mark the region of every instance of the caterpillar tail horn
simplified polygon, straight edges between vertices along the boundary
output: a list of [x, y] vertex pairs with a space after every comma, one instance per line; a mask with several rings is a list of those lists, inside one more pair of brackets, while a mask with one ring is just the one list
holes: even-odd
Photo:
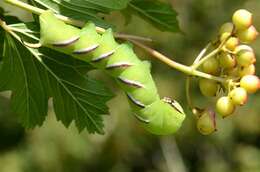
[[185, 115], [179, 103], [168, 98], [160, 99], [155, 84], [151, 75], [150, 64], [148, 61], [141, 61], [136, 55], [133, 50], [132, 45], [128, 43], [118, 44], [115, 40], [111, 29], [106, 30], [106, 32], [102, 34], [97, 33], [93, 23], [88, 23], [81, 29], [68, 25], [56, 18], [52, 11], [47, 11], [40, 15], [40, 43], [44, 46], [69, 55], [80, 60], [86, 61], [95, 67], [104, 71], [116, 80], [118, 84], [126, 94], [133, 112], [144, 128], [154, 134], [163, 135], [173, 134], [180, 128], [185, 117]]

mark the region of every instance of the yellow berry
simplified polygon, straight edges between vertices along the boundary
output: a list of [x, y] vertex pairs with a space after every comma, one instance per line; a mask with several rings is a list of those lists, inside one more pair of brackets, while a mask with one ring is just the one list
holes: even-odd
[[228, 68], [232, 68], [236, 65], [236, 61], [235, 58], [233, 58], [230, 54], [222, 52], [219, 56], [219, 62], [220, 66], [227, 69]]
[[235, 107], [231, 99], [229, 98], [231, 97], [225, 96], [222, 97], [217, 100], [216, 107], [217, 112], [223, 117], [223, 118], [228, 116], [232, 114], [234, 112], [235, 108]]
[[240, 81], [240, 86], [244, 88], [248, 93], [254, 93], [260, 89], [260, 81], [258, 77], [254, 75], [246, 75], [242, 77]]
[[246, 29], [247, 28], [252, 25], [252, 14], [248, 11], [244, 9], [240, 9], [236, 11], [235, 12], [233, 15], [232, 19], [233, 23], [238, 30]]
[[230, 97], [234, 105], [244, 105], [246, 103], [247, 99], [247, 92], [244, 88], [240, 87], [233, 89], [229, 94], [228, 96]]
[[230, 37], [225, 44], [225, 46], [228, 50], [232, 51], [236, 49], [235, 48], [239, 45], [239, 39], [235, 37]]
[[197, 123], [197, 127], [200, 133], [204, 135], [208, 135], [211, 134], [216, 131], [216, 126], [215, 115], [214, 111], [210, 110], [205, 110], [205, 112], [204, 110], [198, 119]]
[[224, 33], [230, 33], [230, 35], [233, 31], [234, 27], [233, 23], [229, 22], [225, 23], [221, 26], [221, 27], [219, 31], [219, 34], [222, 35]]
[[255, 73], [255, 66], [256, 65], [252, 64], [246, 67], [240, 67], [238, 71], [240, 77], [242, 77], [246, 75], [254, 75]]
[[236, 57], [237, 63], [238, 65], [246, 67], [256, 62], [256, 60], [254, 52], [246, 50], [242, 50], [238, 52], [237, 55], [237, 59]]
[[246, 45], [238, 45], [235, 50], [234, 52], [237, 54], [239, 52], [243, 50], [252, 51], [253, 53], [253, 50], [250, 46]]
[[211, 97], [216, 95], [218, 89], [218, 85], [217, 82], [213, 81], [214, 80], [204, 79], [200, 79], [199, 82], [199, 86], [201, 93], [205, 96]]
[[213, 57], [209, 59], [202, 64], [202, 70], [207, 73], [212, 74], [217, 74], [219, 71], [219, 65], [218, 60], [214, 57]]
[[240, 41], [244, 43], [251, 43], [257, 38], [258, 34], [258, 32], [254, 26], [251, 26], [247, 29], [243, 30], [239, 30], [237, 33], [237, 35]]

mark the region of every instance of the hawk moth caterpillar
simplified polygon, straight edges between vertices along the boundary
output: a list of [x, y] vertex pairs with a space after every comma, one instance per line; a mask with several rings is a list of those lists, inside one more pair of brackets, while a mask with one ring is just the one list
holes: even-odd
[[150, 63], [147, 61], [141, 61], [135, 54], [131, 45], [127, 43], [120, 44], [115, 41], [112, 30], [108, 29], [102, 34], [97, 33], [94, 24], [90, 22], [85, 25], [82, 29], [66, 24], [62, 21], [56, 18], [53, 12], [49, 11], [46, 11], [40, 15], [40, 43], [44, 46], [69, 55], [75, 58], [89, 63], [95, 67], [104, 71], [109, 75], [114, 78], [120, 87], [126, 94], [132, 110], [135, 115], [140, 122], [142, 126], [153, 134], [164, 135], [175, 133], [180, 128], [185, 116], [183, 110], [177, 101], [170, 101], [168, 98], [160, 99], [150, 71]]

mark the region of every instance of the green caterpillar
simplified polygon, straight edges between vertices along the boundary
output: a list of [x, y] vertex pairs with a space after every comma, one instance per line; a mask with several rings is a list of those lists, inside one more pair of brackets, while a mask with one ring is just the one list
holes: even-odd
[[180, 127], [185, 117], [183, 110], [179, 103], [168, 98], [160, 99], [157, 90], [150, 73], [150, 63], [147, 61], [141, 61], [134, 53], [131, 45], [127, 43], [118, 44], [115, 40], [111, 29], [107, 29], [104, 34], [97, 34], [94, 23], [87, 23], [81, 30], [75, 27], [68, 25], [56, 18], [52, 11], [47, 11], [40, 15], [40, 41], [41, 45], [48, 47], [72, 56], [73, 57], [87, 62], [95, 67], [104, 71], [114, 78], [126, 94], [133, 112], [140, 122], [143, 127], [152, 133], [162, 135], [171, 134], [177, 131]]

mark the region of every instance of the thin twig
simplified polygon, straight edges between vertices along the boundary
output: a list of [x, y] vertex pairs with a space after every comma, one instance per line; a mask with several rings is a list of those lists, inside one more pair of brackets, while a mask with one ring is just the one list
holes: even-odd
[[194, 69], [196, 69], [202, 64], [210, 58], [211, 58], [213, 57], [221, 51], [226, 42], [230, 37], [230, 36], [228, 37], [224, 40], [223, 40], [219, 46], [214, 50], [210, 53], [204, 57], [199, 61], [198, 62], [193, 64], [192, 67]]
[[211, 43], [208, 43], [205, 48], [203, 48], [199, 54], [195, 59], [193, 63], [194, 64], [198, 63], [205, 54], [211, 45]]
[[191, 76], [187, 76], [186, 81], [185, 87], [186, 93], [186, 97], [188, 105], [190, 108], [191, 109], [195, 108], [194, 107], [191, 97], [190, 90], [190, 86]]
[[116, 33], [113, 35], [117, 38], [128, 40], [130, 39], [140, 41], [148, 42], [152, 42], [153, 40], [150, 38], [144, 37], [133, 35], [126, 34], [120, 33]]
[[169, 66], [178, 70], [188, 75], [195, 76], [203, 77], [204, 78], [214, 80], [222, 83], [226, 82], [226, 79], [219, 77], [208, 74], [197, 70], [195, 70], [191, 67], [178, 63], [170, 59], [166, 56], [155, 50], [139, 42], [134, 40], [130, 40], [132, 43], [141, 48], [147, 52], [154, 57], [158, 59]]

